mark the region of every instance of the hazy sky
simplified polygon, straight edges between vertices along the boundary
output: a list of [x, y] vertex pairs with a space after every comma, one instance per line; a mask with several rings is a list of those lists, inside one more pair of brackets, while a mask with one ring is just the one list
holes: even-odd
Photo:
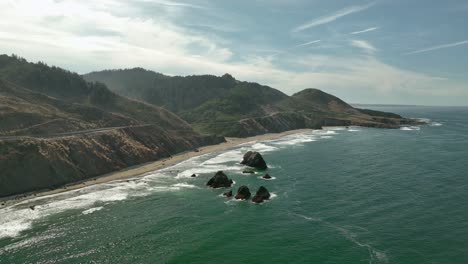
[[39, 60], [81, 73], [110, 68], [126, 68], [138, 66], [171, 75], [210, 74], [220, 75], [229, 72], [237, 79], [261, 82], [290, 94], [311, 87], [322, 89], [353, 103], [385, 103], [439, 105], [468, 105], [468, 1], [456, 0], [382, 0], [372, 1], [344, 0], [202, 0], [198, 1], [144, 0], [0, 0], [0, 53], [14, 53], [33, 61]]

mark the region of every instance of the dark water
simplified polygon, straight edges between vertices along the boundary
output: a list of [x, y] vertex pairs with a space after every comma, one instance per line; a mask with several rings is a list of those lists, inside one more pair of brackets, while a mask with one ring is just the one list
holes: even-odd
[[[222, 153], [215, 153], [190, 160], [165, 171], [151, 173], [134, 181], [110, 183], [56, 196], [24, 203], [15, 207], [0, 210], [0, 263], [409, 263], [468, 263], [468, 108], [395, 107], [391, 108], [373, 108], [397, 112], [406, 116], [430, 118], [430, 124], [405, 130], [390, 130], [355, 128], [340, 130], [317, 131], [268, 142], [253, 142]], [[261, 205], [229, 200], [219, 196], [224, 190], [211, 190], [204, 187], [205, 182], [216, 170], [223, 170], [236, 182], [234, 189], [246, 183], [253, 191], [263, 184], [275, 195], [270, 201]], [[270, 181], [260, 179], [261, 173], [254, 175], [240, 175], [242, 167], [236, 163], [244, 152], [251, 149], [260, 150], [271, 167], [267, 173], [277, 178]], [[194, 179], [189, 177], [193, 172], [202, 174]], [[27, 208], [32, 204], [37, 205], [34, 211]]]

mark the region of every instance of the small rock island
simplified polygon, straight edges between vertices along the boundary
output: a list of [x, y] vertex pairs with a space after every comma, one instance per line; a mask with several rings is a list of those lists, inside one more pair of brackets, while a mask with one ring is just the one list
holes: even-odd
[[263, 203], [265, 199], [266, 200], [269, 200], [270, 196], [271, 196], [268, 190], [263, 186], [261, 186], [257, 191], [255, 196], [252, 198], [252, 202], [255, 203]]
[[206, 185], [211, 187], [214, 188], [226, 188], [231, 187], [231, 186], [233, 183], [233, 181], [227, 177], [227, 175], [222, 171], [218, 171], [207, 183]]
[[264, 170], [268, 168], [266, 163], [261, 154], [257, 152], [249, 151], [243, 156], [243, 159], [241, 163], [241, 164], [249, 166], [257, 169]]

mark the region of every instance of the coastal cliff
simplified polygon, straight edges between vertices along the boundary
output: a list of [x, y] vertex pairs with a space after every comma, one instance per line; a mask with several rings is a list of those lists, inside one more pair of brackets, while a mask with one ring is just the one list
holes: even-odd
[[0, 140], [0, 167], [3, 171], [0, 175], [0, 197], [7, 196], [38, 190], [54, 189], [69, 183], [78, 182], [132, 166], [169, 157], [173, 154], [193, 150], [199, 147], [224, 142], [224, 138], [213, 136], [202, 136], [190, 131], [166, 131], [155, 126], [142, 126], [118, 129], [101, 133], [52, 138], [24, 138], [16, 140]]

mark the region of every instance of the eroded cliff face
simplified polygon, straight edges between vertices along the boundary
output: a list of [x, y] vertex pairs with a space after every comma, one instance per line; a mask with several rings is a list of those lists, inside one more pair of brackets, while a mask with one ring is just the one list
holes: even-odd
[[398, 128], [402, 125], [414, 124], [418, 124], [417, 120], [403, 118], [381, 117], [371, 116], [363, 114], [343, 117], [338, 117], [322, 115], [305, 114], [294, 112], [282, 112], [256, 118], [246, 118], [230, 125], [230, 129], [224, 134], [229, 137], [246, 137], [259, 135], [269, 133], [278, 133], [291, 130], [302, 129], [320, 129], [327, 126], [358, 126], [378, 128]]
[[111, 172], [116, 171], [132, 166], [168, 157], [174, 154], [186, 151], [191, 151], [201, 146], [224, 142], [224, 138], [215, 136], [202, 136], [191, 131], [169, 131], [160, 129], [155, 126], [143, 126], [126, 128], [88, 135], [80, 135], [57, 138], [43, 139], [24, 139], [0, 141], [0, 166], [2, 170], [0, 176], [0, 197], [9, 196], [39, 190], [53, 189], [69, 183], [77, 182]]

